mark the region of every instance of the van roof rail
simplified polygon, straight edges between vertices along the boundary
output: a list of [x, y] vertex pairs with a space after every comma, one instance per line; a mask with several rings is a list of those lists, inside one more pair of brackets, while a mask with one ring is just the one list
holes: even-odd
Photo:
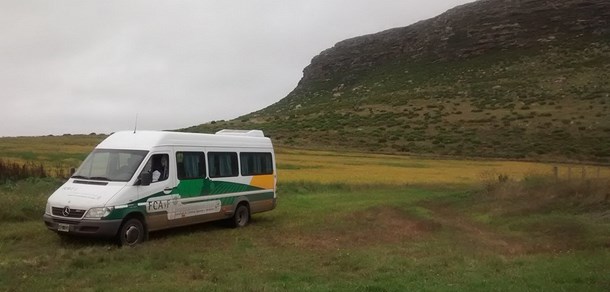
[[218, 135], [237, 136], [261, 137], [264, 137], [264, 134], [262, 130], [240, 130], [228, 129], [224, 129], [219, 131], [218, 131], [214, 134]]

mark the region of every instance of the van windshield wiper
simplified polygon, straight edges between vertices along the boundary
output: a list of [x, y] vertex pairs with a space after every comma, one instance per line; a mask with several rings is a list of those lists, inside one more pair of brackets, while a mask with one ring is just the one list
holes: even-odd
[[95, 177], [90, 177], [87, 179], [94, 180], [99, 180], [110, 181], [112, 180], [106, 177], [97, 176]]
[[74, 175], [70, 177], [73, 178], [77, 178], [86, 179], [90, 179], [90, 178], [85, 176], [79, 175]]

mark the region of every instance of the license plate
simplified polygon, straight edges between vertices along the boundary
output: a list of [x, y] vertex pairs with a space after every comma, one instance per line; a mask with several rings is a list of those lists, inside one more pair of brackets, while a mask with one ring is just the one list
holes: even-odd
[[71, 225], [67, 224], [58, 223], [58, 231], [65, 232], [69, 232], [70, 228], [70, 226]]

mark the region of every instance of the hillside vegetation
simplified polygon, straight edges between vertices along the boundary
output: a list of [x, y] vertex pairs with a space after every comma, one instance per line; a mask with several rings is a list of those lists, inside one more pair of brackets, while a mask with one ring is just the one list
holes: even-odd
[[315, 57], [306, 69], [298, 86], [287, 97], [266, 108], [231, 121], [215, 121], [183, 130], [190, 131], [211, 132], [224, 128], [262, 128], [278, 145], [323, 149], [349, 149], [362, 151], [464, 156], [610, 162], [610, 30], [607, 21], [610, 17], [610, 2], [599, 0], [541, 1], [482, 0], [455, 8], [437, 17], [408, 26], [343, 41]]

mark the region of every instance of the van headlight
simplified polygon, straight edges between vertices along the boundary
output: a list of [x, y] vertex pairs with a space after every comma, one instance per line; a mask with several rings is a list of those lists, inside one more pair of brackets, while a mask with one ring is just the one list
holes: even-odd
[[45, 214], [50, 215], [52, 213], [51, 210], [51, 206], [47, 201], [45, 209]]
[[86, 213], [85, 218], [102, 218], [107, 216], [113, 211], [113, 207], [95, 207], [97, 208], [92, 208]]

